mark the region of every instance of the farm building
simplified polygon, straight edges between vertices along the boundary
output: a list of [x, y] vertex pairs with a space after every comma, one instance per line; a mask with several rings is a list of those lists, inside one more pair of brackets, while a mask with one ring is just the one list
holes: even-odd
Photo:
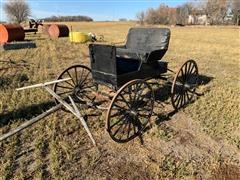
[[190, 24], [206, 25], [207, 25], [209, 24], [208, 15], [202, 11], [199, 11], [193, 14], [189, 14], [187, 18], [187, 23]]

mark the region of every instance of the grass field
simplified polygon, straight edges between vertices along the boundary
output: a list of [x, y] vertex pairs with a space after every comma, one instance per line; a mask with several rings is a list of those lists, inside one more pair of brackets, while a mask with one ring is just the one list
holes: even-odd
[[[198, 63], [200, 74], [210, 81], [201, 86], [199, 90], [205, 94], [199, 97], [196, 101], [179, 112], [171, 114], [172, 110], [169, 99], [163, 102], [164, 107], [159, 103], [155, 103], [154, 111], [156, 115], [152, 116], [153, 127], [143, 135], [143, 146], [137, 138], [126, 144], [118, 144], [112, 141], [105, 130], [105, 112], [97, 110], [91, 110], [98, 116], [88, 116], [88, 124], [99, 146], [93, 147], [80, 122], [71, 114], [61, 111], [55, 113], [17, 135], [12, 137], [6, 141], [0, 143], [0, 178], [5, 179], [87, 179], [160, 179], [164, 178], [189, 179], [201, 178], [206, 179], [240, 179], [240, 78], [239, 74], [240, 66], [240, 29], [235, 27], [171, 27], [171, 39], [169, 49], [163, 60], [169, 61], [169, 67], [176, 71], [185, 60], [194, 59]], [[17, 92], [16, 88], [55, 79], [61, 71], [73, 64], [83, 64], [89, 66], [88, 44], [71, 44], [67, 38], [51, 40], [40, 34], [36, 35], [28, 35], [27, 38], [35, 41], [37, 48], [16, 50], [0, 51], [0, 61], [9, 59], [22, 64], [21, 69], [12, 69], [5, 72], [0, 72], [0, 135], [39, 114], [54, 104], [52, 99], [43, 89], [36, 89]], [[94, 22], [92, 23], [68, 23], [74, 31], [93, 32], [99, 35], [104, 35], [104, 43], [123, 43], [129, 28], [137, 25], [133, 22]]]

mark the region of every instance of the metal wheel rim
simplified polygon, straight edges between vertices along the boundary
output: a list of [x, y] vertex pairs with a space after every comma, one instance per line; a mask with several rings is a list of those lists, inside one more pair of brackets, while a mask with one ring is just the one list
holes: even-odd
[[171, 98], [172, 106], [173, 106], [175, 110], [177, 110], [184, 107], [191, 102], [192, 102], [193, 98], [194, 97], [197, 85], [198, 70], [197, 63], [193, 60], [188, 60], [182, 65], [176, 74], [173, 81], [171, 91]]
[[[140, 134], [144, 129], [148, 123], [152, 114], [153, 110], [154, 102], [154, 95], [151, 86], [146, 82], [142, 80], [134, 80], [127, 83], [122, 87], [118, 91], [113, 98], [110, 105], [108, 109], [106, 121], [106, 127], [109, 134], [112, 139], [117, 142], [122, 143], [128, 142]], [[140, 95], [136, 93], [137, 85], [140, 89], [142, 87]], [[141, 93], [147, 88], [148, 90], [144, 96], [145, 97], [141, 97]], [[126, 105], [124, 109], [121, 109], [123, 107], [118, 103], [121, 102]], [[119, 114], [117, 117], [122, 117], [119, 119], [113, 119], [115, 114]], [[130, 99], [126, 99], [125, 103], [122, 97], [126, 98], [128, 95]], [[122, 94], [127, 92], [126, 89], [128, 89], [128, 94]], [[130, 94], [134, 89], [134, 94]], [[131, 87], [135, 85], [135, 89]], [[120, 109], [121, 111], [117, 111]]]

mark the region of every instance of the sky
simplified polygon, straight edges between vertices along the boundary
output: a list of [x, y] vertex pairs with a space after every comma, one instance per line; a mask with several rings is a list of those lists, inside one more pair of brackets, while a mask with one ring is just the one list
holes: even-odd
[[[29, 3], [31, 10], [32, 18], [36, 19], [40, 19], [46, 17], [52, 16], [53, 15], [57, 16], [62, 15], [62, 16], [67, 15], [83, 15], [88, 16], [92, 18], [96, 21], [113, 20], [117, 20], [121, 18], [131, 19], [135, 19], [137, 12], [147, 9], [151, 7], [154, 8], [158, 7], [162, 3], [163, 3], [171, 7], [175, 7], [184, 3], [188, 0], [25, 0]], [[8, 0], [0, 0], [0, 21], [5, 21], [7, 20], [3, 10], [3, 4]]]

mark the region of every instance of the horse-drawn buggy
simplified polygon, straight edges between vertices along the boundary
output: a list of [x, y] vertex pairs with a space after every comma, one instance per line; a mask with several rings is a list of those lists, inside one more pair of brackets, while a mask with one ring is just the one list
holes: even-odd
[[[170, 38], [170, 30], [167, 28], [131, 28], [128, 33], [127, 37], [126, 44], [122, 46], [107, 45], [101, 44], [90, 44], [89, 48], [90, 62], [91, 68], [83, 65], [74, 65], [64, 70], [59, 76], [56, 81], [26, 87], [21, 89], [36, 87], [45, 87], [48, 92], [55, 98], [57, 105], [71, 112], [79, 118], [83, 124], [94, 144], [95, 144], [94, 138], [88, 128], [84, 118], [78, 108], [97, 108], [107, 110], [106, 123], [106, 129], [112, 139], [117, 142], [126, 142], [141, 134], [149, 122], [153, 111], [155, 98], [153, 90], [149, 82], [152, 79], [158, 79], [168, 81], [168, 78], [165, 76], [167, 72], [174, 72], [168, 68], [168, 63], [162, 60], [163, 55], [167, 52]], [[188, 60], [178, 70], [171, 82], [171, 103], [175, 110], [184, 107], [193, 100], [198, 83], [198, 70], [196, 62], [192, 60]], [[100, 102], [105, 98], [110, 103], [108, 107], [104, 107]], [[53, 85], [53, 89], [49, 88], [48, 85]], [[107, 87], [101, 91], [101, 87]]]

